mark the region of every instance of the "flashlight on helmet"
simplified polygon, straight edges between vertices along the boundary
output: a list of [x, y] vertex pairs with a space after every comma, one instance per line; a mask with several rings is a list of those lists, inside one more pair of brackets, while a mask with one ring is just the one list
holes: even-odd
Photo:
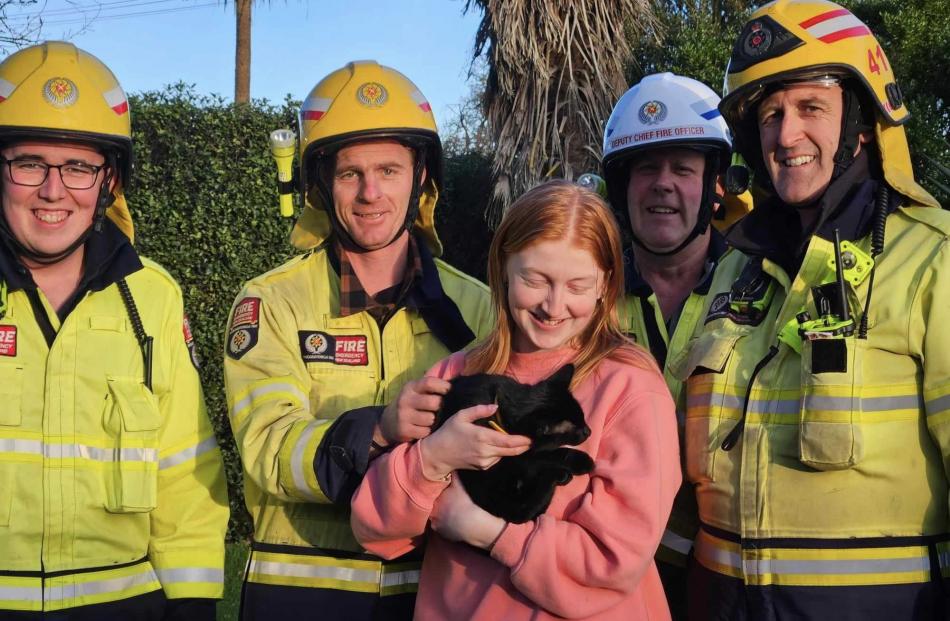
[[296, 147], [296, 137], [293, 131], [286, 129], [279, 129], [271, 132], [269, 138], [271, 154], [275, 161], [277, 168], [277, 180], [281, 217], [292, 217], [294, 213], [293, 196], [294, 187], [293, 178], [293, 160]]

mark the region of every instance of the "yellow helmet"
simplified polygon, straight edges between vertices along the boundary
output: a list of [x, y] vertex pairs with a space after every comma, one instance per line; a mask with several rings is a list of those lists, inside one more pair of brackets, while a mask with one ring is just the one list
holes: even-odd
[[[788, 82], [798, 82], [831, 77], [849, 79], [860, 86], [875, 106], [875, 132], [885, 178], [891, 187], [917, 203], [939, 207], [937, 201], [915, 182], [903, 123], [910, 117], [890, 63], [879, 43], [867, 26], [845, 8], [827, 0], [777, 0], [755, 11], [738, 36], [727, 67], [720, 110], [733, 130], [736, 149], [750, 162], [761, 161], [757, 128], [748, 113], [771, 86]], [[764, 171], [754, 165], [758, 174]]]
[[416, 154], [416, 179], [423, 165], [427, 171], [425, 183], [421, 187], [416, 183], [407, 214], [406, 228], [412, 226], [423, 235], [435, 255], [441, 254], [441, 245], [435, 232], [434, 211], [442, 181], [442, 148], [431, 106], [418, 88], [400, 72], [372, 61], [355, 61], [329, 74], [312, 89], [302, 104], [298, 121], [299, 137], [299, 181], [304, 195], [305, 205], [291, 235], [291, 243], [299, 249], [311, 249], [323, 242], [337, 226], [331, 189], [316, 171], [318, 163], [326, 157], [334, 155], [343, 146], [366, 139], [392, 138], [411, 146]]
[[132, 147], [130, 117], [127, 97], [112, 72], [96, 57], [65, 42], [50, 41], [23, 49], [13, 54], [0, 63], [0, 144], [18, 140], [33, 139], [65, 140], [93, 144], [114, 158], [118, 178], [113, 194], [115, 199], [105, 212], [131, 240], [133, 236], [133, 229], [122, 188], [130, 182], [132, 171]]

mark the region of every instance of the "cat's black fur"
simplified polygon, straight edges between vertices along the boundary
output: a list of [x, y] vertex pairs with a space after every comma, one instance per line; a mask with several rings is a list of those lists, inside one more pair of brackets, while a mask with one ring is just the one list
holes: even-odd
[[[592, 472], [594, 463], [586, 453], [563, 446], [580, 444], [591, 435], [581, 407], [569, 391], [569, 385], [574, 373], [574, 366], [568, 363], [549, 378], [534, 385], [522, 384], [506, 376], [483, 374], [457, 377], [451, 381], [452, 387], [443, 399], [436, 423], [437, 427], [459, 410], [476, 405], [497, 403], [502, 427], [510, 434], [527, 436], [533, 441], [530, 449], [521, 455], [503, 458], [488, 470], [462, 470], [456, 472], [474, 502], [489, 512], [512, 523], [523, 523], [536, 517], [547, 509], [556, 486], [566, 484], [574, 475]], [[487, 426], [488, 418], [479, 422]]]

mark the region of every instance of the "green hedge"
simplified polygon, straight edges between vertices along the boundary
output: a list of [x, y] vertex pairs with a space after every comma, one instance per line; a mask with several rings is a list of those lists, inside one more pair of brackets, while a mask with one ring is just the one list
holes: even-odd
[[[293, 221], [279, 217], [273, 164], [266, 139], [272, 129], [294, 126], [295, 102], [273, 105], [264, 102], [235, 106], [216, 96], [197, 95], [188, 85], [176, 84], [163, 90], [130, 97], [136, 163], [135, 178], [127, 194], [136, 227], [136, 245], [140, 253], [162, 264], [180, 282], [202, 365], [201, 375], [209, 410], [224, 454], [232, 513], [229, 540], [246, 540], [252, 532], [241, 489], [241, 467], [228, 424], [222, 374], [222, 346], [229, 307], [245, 281], [282, 263], [294, 253], [287, 240]], [[484, 189], [489, 187], [490, 163], [483, 155], [459, 155], [446, 160], [446, 188], [437, 215], [446, 250], [445, 259], [464, 270], [482, 276], [490, 234], [482, 216], [486, 204]]]

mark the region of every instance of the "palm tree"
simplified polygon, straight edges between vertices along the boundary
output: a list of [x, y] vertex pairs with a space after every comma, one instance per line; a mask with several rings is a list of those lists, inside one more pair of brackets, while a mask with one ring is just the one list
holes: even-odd
[[484, 12], [476, 37], [475, 58], [486, 52], [489, 69], [483, 105], [496, 150], [494, 165], [495, 182], [488, 218], [496, 223], [514, 197], [541, 180], [554, 177], [573, 178], [581, 173], [598, 169], [604, 124], [615, 102], [626, 89], [625, 70], [631, 55], [630, 41], [656, 31], [656, 20], [648, 0], [574, 0], [569, 2], [529, 0], [467, 0], [466, 11], [474, 4]]
[[253, 0], [235, 0], [236, 28], [235, 87], [234, 103], [248, 103], [250, 99], [251, 38], [251, 19]]

